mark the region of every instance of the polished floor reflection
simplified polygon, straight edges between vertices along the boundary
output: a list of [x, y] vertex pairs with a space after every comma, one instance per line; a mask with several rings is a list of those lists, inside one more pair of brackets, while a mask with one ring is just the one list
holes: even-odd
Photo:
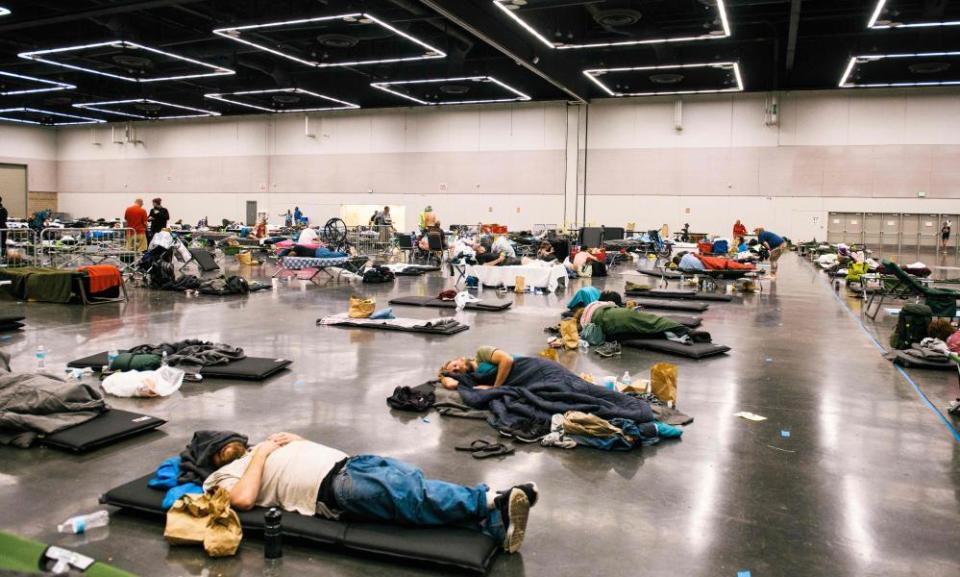
[[[380, 303], [400, 294], [435, 294], [450, 282], [440, 277], [400, 278], [395, 285], [280, 286], [276, 291], [240, 299], [199, 298], [137, 290], [127, 305], [88, 308], [23, 304], [30, 329], [0, 343], [14, 355], [15, 368], [32, 369], [32, 351], [41, 343], [49, 350], [50, 366], [59, 369], [67, 360], [113, 347], [188, 337], [218, 340], [244, 347], [250, 355], [293, 358], [293, 370], [261, 384], [216, 381], [185, 385], [179, 394], [164, 400], [117, 400], [112, 404], [161, 416], [171, 421], [161, 431], [80, 457], [40, 448], [27, 451], [0, 448], [0, 525], [30, 537], [73, 548], [147, 576], [265, 574], [261, 541], [248, 537], [236, 558], [210, 561], [199, 550], [167, 546], [160, 524], [129, 515], [113, 515], [109, 529], [78, 537], [56, 535], [55, 525], [73, 514], [97, 509], [97, 496], [107, 488], [146, 473], [166, 457], [179, 451], [197, 428], [233, 428], [256, 438], [286, 429], [353, 453], [372, 452], [408, 460], [438, 478], [500, 487], [534, 479], [543, 491], [520, 555], [498, 557], [490, 573], [495, 576], [672, 575], [714, 577], [750, 570], [753, 576], [960, 576], [960, 444], [881, 354], [821, 273], [792, 256], [785, 257], [777, 283], [739, 303], [713, 305], [705, 314], [705, 328], [734, 351], [724, 358], [695, 362], [630, 350], [611, 360], [569, 352], [560, 359], [571, 368], [598, 374], [646, 374], [653, 363], [669, 360], [680, 365], [680, 409], [696, 418], [682, 440], [628, 453], [522, 447], [505, 460], [475, 460], [452, 447], [492, 432], [483, 422], [392, 414], [384, 401], [396, 385], [417, 384], [433, 376], [441, 361], [490, 343], [519, 354], [534, 354], [545, 346], [544, 327], [554, 322], [569, 294], [518, 296], [510, 313], [467, 313], [470, 331], [448, 338], [315, 327], [317, 317], [346, 310], [348, 298], [356, 290], [375, 295]], [[270, 575], [440, 575], [443, 571], [288, 544], [282, 566]], [[621, 291], [625, 277], [615, 274], [593, 282]], [[740, 410], [768, 417], [758, 424], [733, 417]], [[428, 318], [432, 310], [402, 308], [403, 315]], [[955, 385], [957, 376], [948, 374], [923, 378]]]

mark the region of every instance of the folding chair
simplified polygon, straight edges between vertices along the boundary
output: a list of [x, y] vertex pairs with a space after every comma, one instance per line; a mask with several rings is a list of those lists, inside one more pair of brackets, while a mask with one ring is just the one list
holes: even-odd
[[412, 235], [404, 233], [395, 233], [394, 237], [396, 241], [397, 247], [404, 255], [404, 262], [409, 263], [412, 255], [416, 249]]
[[[891, 274], [895, 281], [889, 288], [881, 280], [881, 290], [871, 294], [864, 311], [865, 316], [872, 320], [876, 318], [886, 296], [892, 295], [896, 298], [904, 300], [914, 297], [918, 300], [922, 297], [926, 305], [930, 307], [935, 317], [955, 318], [957, 311], [956, 301], [960, 298], [960, 291], [945, 289], [932, 288], [927, 286], [917, 278], [909, 274], [892, 261], [882, 260], [883, 269]], [[875, 308], [872, 307], [878, 293], [880, 297]]]
[[437, 259], [438, 266], [443, 264], [443, 257], [445, 250], [442, 232], [436, 232], [432, 231], [427, 234], [429, 256]]

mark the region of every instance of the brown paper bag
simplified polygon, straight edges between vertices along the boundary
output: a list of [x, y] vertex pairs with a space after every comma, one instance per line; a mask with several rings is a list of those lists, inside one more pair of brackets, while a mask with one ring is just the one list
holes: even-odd
[[577, 349], [579, 345], [579, 334], [577, 326], [577, 320], [573, 318], [570, 318], [560, 321], [560, 331], [564, 346], [568, 349], [571, 350]]
[[539, 353], [539, 356], [559, 363], [559, 355], [555, 349], [548, 347]]
[[515, 293], [521, 294], [525, 292], [525, 277], [521, 276], [515, 276]]
[[675, 406], [677, 398], [677, 387], [678, 369], [677, 365], [666, 363], [659, 363], [651, 367], [651, 389], [653, 393], [664, 402]]
[[243, 535], [238, 515], [230, 506], [230, 497], [229, 492], [218, 486], [210, 498], [212, 514], [207, 525], [203, 540], [204, 551], [211, 557], [233, 556], [239, 548]]
[[376, 300], [372, 298], [364, 298], [355, 296], [351, 296], [349, 306], [348, 317], [356, 319], [363, 318], [369, 318], [374, 312], [376, 305]]
[[207, 525], [211, 513], [209, 500], [205, 494], [187, 494], [176, 501], [167, 513], [164, 534], [165, 539], [174, 544], [192, 544], [197, 545], [203, 543]]

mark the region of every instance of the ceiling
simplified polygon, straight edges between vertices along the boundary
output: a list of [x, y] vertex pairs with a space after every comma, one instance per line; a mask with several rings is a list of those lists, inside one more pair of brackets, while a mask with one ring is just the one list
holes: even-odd
[[0, 0], [0, 118], [47, 124], [239, 114], [270, 112], [543, 100], [586, 101], [624, 96], [729, 91], [754, 91], [960, 84], [960, 0], [158, 0]]

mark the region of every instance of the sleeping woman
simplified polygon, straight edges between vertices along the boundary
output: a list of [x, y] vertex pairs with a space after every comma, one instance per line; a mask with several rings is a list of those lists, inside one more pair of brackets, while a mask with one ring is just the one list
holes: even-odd
[[456, 389], [459, 383], [455, 378], [442, 376], [446, 373], [461, 374], [471, 373], [475, 375], [478, 383], [477, 388], [493, 388], [503, 386], [510, 375], [514, 361], [514, 356], [492, 346], [483, 346], [478, 349], [475, 357], [471, 359], [462, 357], [446, 362], [441, 369], [441, 384], [448, 389]]

